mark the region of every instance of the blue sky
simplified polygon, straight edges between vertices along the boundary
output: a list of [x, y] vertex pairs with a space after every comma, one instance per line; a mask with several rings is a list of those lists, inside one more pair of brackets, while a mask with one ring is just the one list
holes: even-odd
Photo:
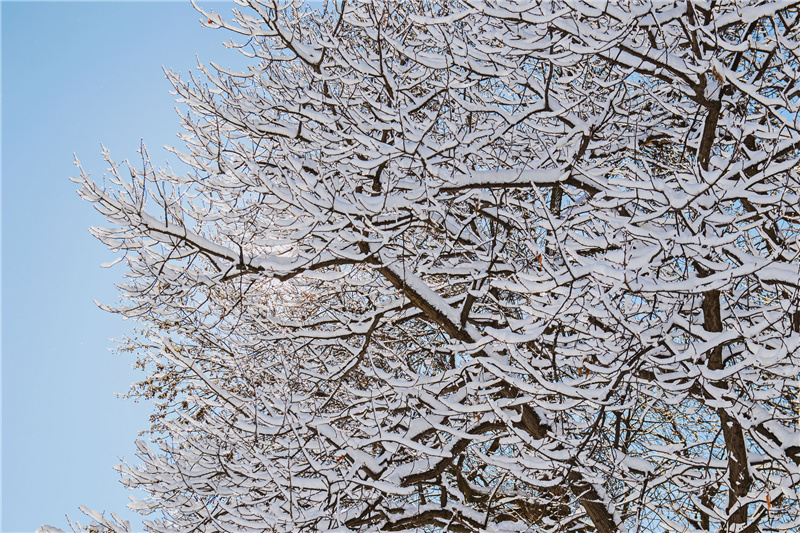
[[[149, 406], [115, 398], [140, 376], [130, 368], [131, 358], [113, 353], [110, 338], [122, 338], [134, 325], [99, 310], [93, 301], [116, 302], [115, 283], [122, 280], [124, 266], [102, 269], [99, 264], [115, 257], [88, 234], [87, 227], [105, 222], [89, 205], [79, 199], [68, 177], [76, 175], [73, 153], [93, 176], [101, 180], [106, 166], [99, 153], [102, 141], [117, 161], [137, 158], [136, 151], [143, 139], [155, 164], [164, 164], [169, 157], [162, 145], [178, 145], [179, 119], [161, 66], [187, 74], [196, 67], [196, 56], [228, 66], [242, 65], [241, 58], [221, 45], [231, 35], [201, 27], [190, 2], [1, 2], [2, 23], [2, 369], [2, 511], [1, 532], [30, 532], [44, 523], [67, 529], [65, 513], [86, 523], [77, 505], [119, 513], [141, 530], [139, 518], [125, 508], [129, 496], [112, 467], [122, 458], [135, 462], [133, 441], [148, 424]], [[225, 2], [202, 2], [218, 12], [229, 13], [232, 4]]]

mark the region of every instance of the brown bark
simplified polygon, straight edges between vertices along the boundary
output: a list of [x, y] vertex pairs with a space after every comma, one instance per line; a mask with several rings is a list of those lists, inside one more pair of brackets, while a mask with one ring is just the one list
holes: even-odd
[[[577, 470], [571, 470], [566, 479], [570, 490], [580, 503], [593, 523], [598, 533], [612, 533], [618, 531], [617, 525], [593, 485], [585, 481]], [[550, 428], [542, 422], [541, 418], [529, 407], [526, 405], [521, 407], [521, 417], [520, 424], [532, 437], [538, 440], [545, 438]]]
[[[615, 533], [619, 531], [616, 522], [593, 485], [584, 479], [577, 469], [578, 464], [570, 464], [572, 468], [566, 478], [570, 491], [577, 498], [595, 527], [596, 533]], [[388, 266], [378, 266], [379, 272], [397, 289], [403, 292], [405, 296], [433, 322], [439, 325], [450, 337], [469, 342], [475, 342], [480, 339], [475, 339], [458, 323], [452, 321], [443, 312], [407, 286], [402, 276]], [[524, 405], [519, 408], [520, 420], [517, 424], [535, 439], [540, 440], [546, 438], [552, 429], [530, 406]], [[360, 243], [361, 252], [369, 255], [367, 261], [377, 265], [381, 262], [375, 256], [367, 243]], [[411, 476], [403, 482], [412, 485], [419, 482], [420, 478], [416, 476]], [[513, 385], [505, 384], [512, 390]], [[482, 352], [475, 354], [479, 357]]]
[[[730, 416], [724, 408], [718, 408], [717, 411], [727, 452], [728, 464], [728, 475], [730, 487], [727, 508], [728, 512], [736, 508], [729, 518], [729, 524], [743, 524], [747, 522], [748, 512], [748, 504], [739, 505], [739, 501], [746, 496], [752, 483], [748, 468], [747, 451], [743, 429], [736, 419]], [[704, 293], [702, 307], [704, 315], [704, 330], [711, 332], [723, 332], [721, 313], [720, 291], [712, 290]], [[722, 356], [723, 350], [721, 346], [716, 346], [708, 355], [707, 367], [711, 370], [721, 370], [726, 366]], [[713, 385], [720, 388], [727, 388], [727, 384], [723, 382], [717, 382]]]

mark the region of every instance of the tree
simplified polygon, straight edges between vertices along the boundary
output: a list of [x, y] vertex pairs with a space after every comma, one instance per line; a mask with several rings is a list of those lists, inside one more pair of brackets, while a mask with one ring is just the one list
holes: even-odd
[[[157, 402], [154, 430], [161, 449], [139, 443], [141, 464], [120, 466], [125, 482], [150, 494], [136, 509], [162, 512], [149, 531], [731, 531], [796, 531], [799, 523], [800, 232], [798, 2], [560, 3], [343, 1], [312, 9], [293, 3], [244, 0], [231, 20], [200, 10], [205, 24], [238, 33], [253, 66], [242, 74], [203, 66], [201, 79], [169, 77], [189, 113], [183, 120], [185, 151], [175, 153], [194, 170], [188, 176], [153, 167], [147, 159], [127, 177], [111, 159], [110, 186], [104, 189], [81, 171], [81, 195], [106, 215], [112, 227], [94, 231], [108, 247], [123, 252], [129, 274], [117, 312], [140, 321], [143, 330], [126, 345], [150, 371], [134, 392]], [[100, 527], [125, 529], [93, 514]]]

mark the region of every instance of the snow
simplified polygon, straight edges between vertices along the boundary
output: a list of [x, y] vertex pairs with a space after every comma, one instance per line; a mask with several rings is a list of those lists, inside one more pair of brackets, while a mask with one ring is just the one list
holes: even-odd
[[[623, 532], [660, 520], [683, 532], [696, 527], [691, 498], [712, 483], [731, 483], [720, 471], [741, 461], [758, 481], [746, 490], [753, 502], [797, 483], [800, 444], [789, 394], [797, 385], [798, 236], [798, 104], [784, 92], [800, 76], [793, 62], [776, 53], [767, 65], [764, 50], [795, 47], [795, 31], [747, 33], [741, 19], [781, 25], [777, 4], [715, 6], [706, 24], [685, 6], [489, 4], [478, 1], [446, 11], [437, 3], [381, 9], [374, 4], [346, 4], [344, 13], [299, 12], [292, 6], [253, 4], [257, 17], [212, 21], [249, 37], [263, 63], [245, 78], [207, 72], [207, 85], [170, 78], [188, 108], [185, 160], [197, 173], [180, 177], [146, 167], [123, 179], [123, 168], [112, 162], [107, 190], [81, 174], [82, 195], [107, 216], [110, 226], [94, 233], [124, 258], [129, 273], [118, 313], [141, 321], [148, 332], [131, 349], [146, 353], [151, 371], [140, 390], [161, 402], [167, 439], [160, 451], [140, 447], [139, 464], [120, 468], [131, 486], [146, 487], [152, 497], [139, 508], [166, 507], [176, 528], [204, 530], [206, 501], [223, 506], [232, 516], [214, 518], [230, 530], [342, 530], [349, 519], [371, 529], [436, 515], [425, 527], [445, 529], [450, 519], [491, 531], [527, 531], [519, 498], [554, 510], [555, 487], [565, 487], [572, 517], [552, 511], [541, 522]], [[730, 519], [722, 485], [711, 503], [716, 529]], [[737, 422], [742, 432], [720, 431], [725, 416]], [[664, 493], [678, 499], [667, 513]], [[784, 508], [786, 524], [800, 516]]]

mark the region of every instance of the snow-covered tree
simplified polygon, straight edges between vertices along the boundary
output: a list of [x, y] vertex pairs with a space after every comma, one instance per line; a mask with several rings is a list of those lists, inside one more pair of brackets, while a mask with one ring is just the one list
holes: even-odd
[[[201, 10], [204, 25], [227, 28], [252, 64], [246, 73], [204, 66], [196, 79], [170, 78], [188, 113], [183, 120], [185, 148], [175, 153], [194, 170], [185, 176], [150, 166], [111, 167], [107, 188], [81, 173], [81, 194], [107, 216], [110, 227], [94, 231], [104, 243], [123, 254], [129, 273], [117, 312], [140, 321], [143, 331], [126, 345], [149, 372], [134, 392], [158, 404], [153, 430], [159, 446], [139, 445], [139, 464], [120, 466], [125, 483], [150, 495], [132, 507], [159, 517], [146, 523], [149, 531], [483, 531], [512, 532], [797, 531], [800, 526], [800, 161], [798, 1], [567, 2], [342, 0], [321, 6], [238, 0], [242, 8], [229, 19]], [[125, 529], [93, 514], [101, 527]]]

